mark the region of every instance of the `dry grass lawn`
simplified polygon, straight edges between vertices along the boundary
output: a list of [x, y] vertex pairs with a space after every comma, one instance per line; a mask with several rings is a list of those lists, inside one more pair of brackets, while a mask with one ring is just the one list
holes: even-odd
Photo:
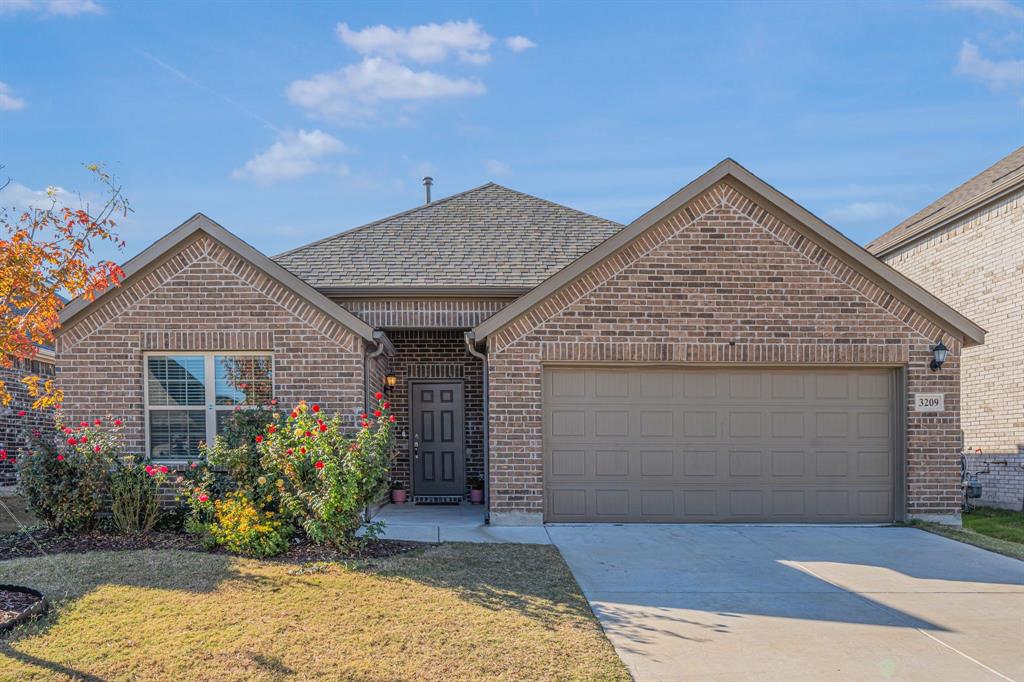
[[421, 679], [436, 680], [629, 679], [558, 552], [548, 546], [447, 544], [353, 566], [328, 564], [297, 572], [298, 566], [183, 551], [98, 552], [0, 561], [0, 583], [26, 584], [42, 589], [56, 602], [50, 616], [0, 637], [0, 680], [52, 679], [119, 680]]

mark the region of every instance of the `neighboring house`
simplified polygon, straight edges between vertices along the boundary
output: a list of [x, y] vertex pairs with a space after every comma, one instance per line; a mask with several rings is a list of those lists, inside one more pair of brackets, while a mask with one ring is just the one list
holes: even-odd
[[42, 430], [52, 428], [52, 412], [48, 410], [31, 410], [34, 401], [21, 381], [24, 377], [34, 375], [46, 379], [54, 376], [54, 352], [52, 348], [45, 347], [40, 349], [34, 360], [16, 360], [13, 368], [0, 368], [0, 375], [13, 399], [9, 405], [0, 407], [0, 449], [9, 455], [5, 458], [0, 454], [0, 486], [15, 485], [15, 458], [27, 445], [25, 435], [32, 429]]
[[[626, 227], [491, 184], [268, 258], [206, 217], [198, 214], [128, 262], [123, 286], [66, 307], [57, 344], [58, 377], [66, 394], [65, 409], [73, 420], [108, 413], [125, 417], [129, 445], [161, 458], [188, 459], [235, 404], [275, 395], [285, 403], [311, 399], [333, 411], [361, 410], [374, 390], [387, 390], [397, 416], [398, 441], [393, 476], [409, 483], [414, 500], [461, 500], [471, 474], [486, 473], [489, 518], [495, 525], [577, 521], [650, 522], [708, 521], [885, 522], [913, 516], [957, 522], [959, 515], [960, 348], [983, 343], [983, 330], [732, 161], [725, 160]], [[929, 368], [939, 339], [951, 350], [940, 369]], [[913, 408], [921, 393], [932, 397], [924, 411]]]
[[867, 249], [987, 330], [986, 344], [964, 349], [961, 366], [961, 420], [964, 450], [981, 454], [970, 458], [971, 471], [990, 470], [983, 478], [984, 502], [1020, 509], [1024, 503], [1024, 289], [1024, 147], [1020, 148], [868, 244]]

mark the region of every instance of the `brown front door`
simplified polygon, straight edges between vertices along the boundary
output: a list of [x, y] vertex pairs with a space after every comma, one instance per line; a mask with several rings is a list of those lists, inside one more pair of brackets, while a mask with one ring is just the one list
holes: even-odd
[[464, 408], [462, 383], [417, 383], [411, 385], [412, 398], [413, 496], [463, 496], [465, 487]]

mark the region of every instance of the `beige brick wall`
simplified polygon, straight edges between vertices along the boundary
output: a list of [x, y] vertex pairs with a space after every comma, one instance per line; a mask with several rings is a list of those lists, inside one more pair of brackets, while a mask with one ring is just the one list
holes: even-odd
[[96, 307], [61, 331], [57, 343], [57, 378], [65, 393], [64, 410], [71, 421], [110, 414], [125, 419], [127, 447], [141, 453], [144, 449], [143, 352], [151, 350], [203, 350], [208, 351], [263, 350], [274, 352], [274, 393], [286, 405], [305, 399], [320, 403], [330, 412], [350, 414], [364, 405], [363, 390], [364, 345], [361, 338], [204, 234], [196, 236], [166, 258], [157, 267], [104, 297]]
[[986, 330], [986, 344], [964, 349], [962, 361], [962, 407], [961, 418], [965, 447], [971, 450], [981, 448], [985, 457], [1024, 452], [1024, 193], [1023, 189], [918, 241], [886, 255], [884, 260]]
[[939, 329], [733, 187], [723, 183], [701, 195], [624, 248], [489, 338], [491, 509], [498, 513], [538, 515], [543, 511], [542, 370], [544, 363], [565, 361], [716, 365], [743, 364], [881, 364], [906, 367], [908, 396], [920, 391], [945, 393], [945, 413], [908, 412], [906, 437], [908, 513], [915, 515], [956, 515], [959, 511], [959, 344], [944, 336], [952, 351], [941, 372], [930, 372], [931, 348]]

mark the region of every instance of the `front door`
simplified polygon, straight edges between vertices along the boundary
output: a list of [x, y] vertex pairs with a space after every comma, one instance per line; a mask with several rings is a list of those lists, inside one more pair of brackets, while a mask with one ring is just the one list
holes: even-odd
[[411, 384], [412, 402], [413, 496], [463, 496], [465, 488], [464, 410], [462, 383], [416, 383]]

